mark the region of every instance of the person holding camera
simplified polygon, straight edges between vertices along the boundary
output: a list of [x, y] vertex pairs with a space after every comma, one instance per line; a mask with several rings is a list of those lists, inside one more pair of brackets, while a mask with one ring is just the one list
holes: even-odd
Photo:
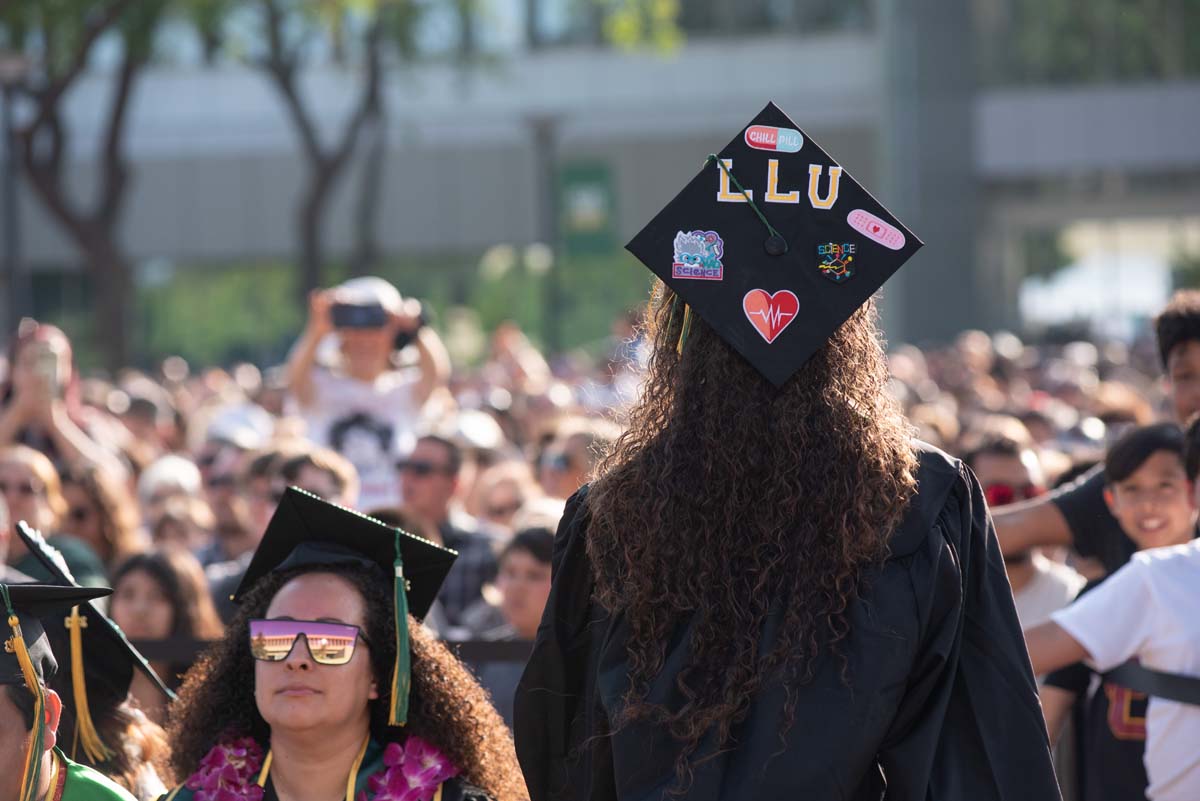
[[124, 478], [127, 474], [125, 466], [115, 452], [102, 445], [89, 430], [95, 421], [86, 418], [80, 392], [79, 377], [73, 365], [71, 344], [65, 333], [55, 326], [24, 317], [9, 347], [8, 376], [0, 386], [0, 445], [24, 444], [43, 452], [60, 468], [70, 466], [92, 466], [110, 474]]
[[[448, 354], [437, 333], [424, 324], [419, 302], [403, 298], [393, 285], [378, 277], [360, 277], [310, 295], [308, 324], [288, 360], [287, 375], [289, 387], [288, 410], [306, 420], [312, 440], [338, 451], [354, 465], [360, 478], [359, 508], [366, 509], [399, 505], [400, 499], [394, 468], [397, 455], [412, 449], [423, 406], [436, 390], [446, 385], [450, 371]], [[400, 368], [397, 353], [412, 344], [417, 356], [416, 368]], [[322, 343], [329, 334], [336, 334], [337, 353], [323, 359]]]

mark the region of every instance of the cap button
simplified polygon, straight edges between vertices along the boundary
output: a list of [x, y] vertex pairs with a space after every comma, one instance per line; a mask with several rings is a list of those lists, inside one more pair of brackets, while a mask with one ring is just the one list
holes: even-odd
[[784, 254], [788, 251], [788, 246], [786, 240], [778, 234], [773, 234], [765, 242], [764, 246], [767, 254], [774, 257], [780, 256]]

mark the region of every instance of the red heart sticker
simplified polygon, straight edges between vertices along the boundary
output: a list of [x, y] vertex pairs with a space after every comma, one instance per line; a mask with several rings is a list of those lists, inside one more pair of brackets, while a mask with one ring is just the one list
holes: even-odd
[[744, 296], [743, 308], [747, 318], [769, 345], [795, 320], [799, 306], [797, 295], [788, 290], [780, 290], [772, 295], [761, 289], [753, 289]]

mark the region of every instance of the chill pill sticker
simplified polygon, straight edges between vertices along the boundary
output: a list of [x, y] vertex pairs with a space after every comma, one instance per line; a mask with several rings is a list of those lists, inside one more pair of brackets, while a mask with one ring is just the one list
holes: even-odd
[[754, 149], [788, 153], [794, 153], [800, 151], [803, 145], [803, 137], [800, 132], [794, 129], [760, 125], [752, 125], [746, 129], [744, 136], [745, 143]]
[[906, 240], [904, 235], [900, 230], [873, 214], [863, 209], [854, 209], [848, 214], [847, 221], [850, 226], [875, 242], [893, 250], [901, 250], [905, 245]]

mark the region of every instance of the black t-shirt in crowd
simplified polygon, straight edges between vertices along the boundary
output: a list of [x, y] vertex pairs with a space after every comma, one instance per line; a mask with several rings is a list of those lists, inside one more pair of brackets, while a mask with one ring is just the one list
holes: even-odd
[[[1083, 662], [1049, 673], [1044, 683], [1076, 694], [1075, 721], [1078, 784], [1080, 801], [1145, 801], [1148, 782], [1144, 761], [1148, 696], [1103, 679], [1091, 694], [1093, 679], [1097, 674]], [[1088, 583], [1081, 592], [1081, 596], [1100, 583], [1103, 579]]]
[[1137, 549], [1136, 545], [1124, 532], [1108, 508], [1103, 496], [1105, 481], [1103, 464], [1099, 464], [1074, 481], [1055, 490], [1050, 497], [1065, 518], [1071, 531], [1074, 549], [1082, 556], [1098, 559], [1108, 573], [1114, 572], [1126, 564]]

